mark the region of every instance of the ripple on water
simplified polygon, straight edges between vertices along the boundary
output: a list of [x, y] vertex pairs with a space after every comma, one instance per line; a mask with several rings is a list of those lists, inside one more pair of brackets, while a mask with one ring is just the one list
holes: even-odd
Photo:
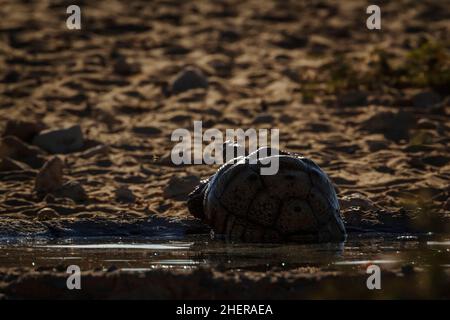
[[52, 248], [75, 249], [128, 249], [151, 250], [185, 250], [190, 248], [194, 243], [178, 243], [176, 244], [81, 244], [59, 245], [52, 245], [38, 246], [45, 248]]
[[378, 264], [388, 264], [399, 263], [402, 261], [398, 260], [358, 260], [354, 261], [340, 261], [333, 263], [336, 265], [359, 265]]
[[432, 246], [450, 246], [450, 241], [429, 241], [428, 240], [427, 245]]

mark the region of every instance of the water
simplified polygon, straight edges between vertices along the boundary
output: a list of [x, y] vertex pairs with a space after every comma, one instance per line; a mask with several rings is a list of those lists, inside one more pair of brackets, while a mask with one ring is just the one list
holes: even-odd
[[207, 235], [191, 237], [181, 240], [146, 239], [88, 238], [77, 238], [55, 241], [6, 239], [0, 240], [0, 267], [29, 267], [40, 268], [64, 266], [75, 264], [84, 269], [107, 270], [113, 266], [127, 272], [142, 272], [158, 268], [187, 269], [203, 267], [214, 267], [223, 270], [252, 270], [256, 271], [279, 270], [287, 270], [302, 267], [318, 267], [325, 270], [356, 269], [372, 264], [396, 266], [410, 265], [426, 268], [431, 265], [438, 265], [444, 268], [450, 268], [450, 242], [448, 238], [438, 239], [431, 237], [401, 236], [365, 238], [352, 237], [344, 243], [334, 244], [246, 244], [212, 240]]

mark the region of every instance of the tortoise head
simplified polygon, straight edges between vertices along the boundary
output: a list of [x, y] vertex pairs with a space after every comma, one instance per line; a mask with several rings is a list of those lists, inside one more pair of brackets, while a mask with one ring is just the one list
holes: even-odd
[[188, 196], [187, 204], [189, 212], [195, 217], [201, 219], [201, 220], [205, 220], [205, 216], [203, 203], [206, 189], [208, 185], [209, 179], [205, 179], [207, 180], [202, 180], [200, 183]]
[[[187, 204], [189, 212], [195, 217], [204, 220], [206, 219], [203, 202], [204, 204], [205, 193], [208, 186], [209, 182], [214, 175], [209, 178], [201, 181], [196, 187], [188, 196]], [[223, 162], [226, 162], [226, 154], [238, 154], [239, 145], [230, 141], [226, 141], [222, 146], [222, 158]]]

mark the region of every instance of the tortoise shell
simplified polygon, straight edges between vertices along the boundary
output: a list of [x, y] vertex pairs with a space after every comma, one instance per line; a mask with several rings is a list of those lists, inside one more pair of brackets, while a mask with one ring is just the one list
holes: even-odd
[[250, 242], [279, 242], [286, 241], [309, 242], [326, 242], [343, 241], [346, 237], [346, 231], [340, 215], [339, 205], [335, 190], [326, 174], [312, 160], [292, 154], [284, 153], [267, 157], [279, 157], [279, 171], [274, 175], [260, 175], [260, 169], [263, 165], [260, 161], [254, 162], [248, 161], [253, 157], [258, 156], [262, 148], [246, 157], [235, 158], [223, 165], [215, 174], [208, 179], [203, 181], [189, 196], [188, 205], [191, 214], [201, 219], [211, 226], [215, 234], [222, 234], [234, 240]]

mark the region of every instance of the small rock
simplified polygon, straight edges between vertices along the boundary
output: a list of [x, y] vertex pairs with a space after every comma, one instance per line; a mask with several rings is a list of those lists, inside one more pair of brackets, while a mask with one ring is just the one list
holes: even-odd
[[404, 30], [408, 33], [414, 33], [425, 32], [427, 28], [427, 24], [423, 22], [417, 22], [415, 21], [408, 25], [405, 25]]
[[67, 128], [55, 130], [46, 130], [40, 133], [33, 140], [33, 144], [34, 144], [47, 151], [54, 154], [68, 153], [76, 151], [82, 148], [84, 144], [84, 140], [82, 131], [80, 125], [76, 125]]
[[438, 167], [442, 167], [446, 165], [450, 162], [450, 158], [446, 156], [440, 155], [431, 155], [422, 158], [422, 162], [429, 165]]
[[352, 91], [341, 94], [337, 97], [339, 98], [337, 98], [339, 106], [345, 107], [350, 106], [350, 107], [355, 106], [366, 106], [368, 102], [368, 97], [366, 93], [358, 91]]
[[110, 150], [108, 146], [106, 145], [99, 145], [82, 152], [80, 155], [82, 158], [87, 159], [95, 156], [99, 154], [103, 155], [108, 154]]
[[430, 91], [425, 91], [427, 92], [422, 92], [417, 94], [412, 97], [412, 102], [415, 107], [422, 108], [428, 108], [433, 107], [440, 104], [442, 100], [440, 96], [439, 95], [435, 93]]
[[415, 273], [415, 269], [413, 265], [411, 264], [403, 264], [401, 268], [401, 272], [405, 275], [410, 275]]
[[273, 122], [275, 118], [272, 115], [268, 114], [261, 114], [257, 116], [256, 116], [254, 120], [253, 121], [254, 124], [270, 123], [274, 123]]
[[133, 202], [135, 201], [135, 197], [132, 191], [126, 186], [119, 186], [115, 191], [115, 196], [117, 201], [122, 202]]
[[107, 268], [107, 272], [113, 272], [118, 270], [120, 269], [116, 266], [115, 265], [111, 265], [111, 266]]
[[342, 211], [341, 213], [344, 216], [347, 226], [351, 226], [349, 225], [356, 226], [361, 225], [361, 221], [363, 216], [363, 214], [362, 210], [358, 207], [350, 207], [347, 209]]
[[450, 212], [450, 197], [449, 200], [448, 198], [446, 202], [445, 202], [443, 207], [444, 209], [445, 210]]
[[43, 201], [48, 204], [52, 203], [56, 203], [56, 199], [55, 199], [54, 195], [50, 194], [48, 194], [44, 197]]
[[21, 75], [22, 73], [16, 70], [9, 70], [4, 76], [2, 80], [3, 82], [8, 83], [12, 83], [17, 82], [21, 79]]
[[168, 55], [184, 55], [189, 53], [190, 51], [191, 53], [191, 49], [185, 47], [185, 46], [175, 44], [169, 46], [164, 49], [164, 53]]
[[191, 176], [184, 176], [180, 177], [174, 176], [169, 179], [168, 185], [164, 188], [163, 192], [165, 198], [170, 198], [178, 200], [186, 200], [189, 193], [199, 184], [200, 180], [197, 176], [189, 175]]
[[274, 44], [282, 48], [287, 49], [296, 49], [303, 48], [307, 45], [309, 40], [308, 36], [303, 35], [296, 32], [289, 33], [285, 32], [284, 31], [280, 37], [280, 39], [275, 41]]
[[139, 73], [141, 70], [141, 65], [138, 63], [133, 63], [129, 61], [124, 57], [120, 57], [117, 61], [114, 66], [114, 71], [115, 73], [123, 76], [127, 76]]
[[362, 211], [364, 212], [371, 211], [375, 211], [380, 208], [375, 204], [375, 203], [368, 199], [365, 195], [358, 193], [352, 193], [354, 194], [343, 196], [341, 197], [339, 201], [341, 209], [344, 211], [348, 209], [354, 208], [358, 208]]
[[380, 112], [370, 117], [362, 123], [361, 129], [362, 129], [371, 133], [379, 133], [383, 134], [387, 139], [395, 141], [399, 141], [403, 139], [408, 139], [410, 135], [409, 134], [410, 129], [415, 125], [416, 121], [413, 115], [409, 113], [402, 111], [396, 112], [386, 111], [384, 112]]
[[230, 76], [231, 73], [233, 68], [232, 62], [230, 61], [228, 57], [224, 56], [219, 56], [215, 58], [208, 62], [208, 66], [211, 68], [213, 73], [220, 77], [226, 77]]
[[87, 200], [88, 198], [87, 194], [82, 185], [77, 181], [69, 181], [60, 186], [62, 187], [55, 192], [54, 191], [55, 196], [59, 197], [72, 199], [73, 201], [78, 202], [83, 202]]
[[19, 171], [28, 170], [30, 169], [26, 164], [19, 162], [7, 157], [0, 159], [0, 171], [4, 172], [9, 171]]
[[368, 140], [366, 142], [370, 151], [371, 152], [375, 152], [380, 150], [384, 150], [388, 149], [389, 146], [387, 142], [378, 140]]
[[368, 104], [371, 105], [387, 106], [391, 106], [394, 105], [394, 97], [393, 97], [390, 95], [377, 94], [375, 95], [369, 95], [368, 98]]
[[62, 186], [63, 182], [63, 161], [58, 157], [53, 157], [45, 163], [43, 167], [39, 171], [36, 177], [35, 184], [35, 191], [38, 193], [42, 193], [46, 194], [58, 190]]
[[396, 170], [387, 166], [383, 165], [379, 165], [381, 166], [377, 166], [373, 168], [378, 172], [385, 173], [393, 175], [395, 174]]
[[295, 118], [289, 115], [285, 114], [284, 114], [280, 116], [279, 121], [284, 124], [289, 124], [295, 121]]
[[231, 29], [226, 29], [224, 30], [219, 30], [219, 38], [221, 41], [230, 42], [234, 42], [240, 39], [241, 36], [240, 36], [239, 32]]
[[417, 124], [417, 128], [420, 129], [431, 129], [436, 130], [438, 127], [438, 125], [434, 122], [430, 120], [426, 119], [420, 119]]
[[8, 158], [25, 163], [31, 167], [36, 169], [41, 167], [45, 161], [45, 159], [41, 150], [35, 147], [29, 145], [24, 142], [18, 138], [14, 136], [5, 136], [0, 141], [0, 159]]
[[208, 81], [206, 77], [200, 69], [192, 67], [187, 67], [175, 76], [175, 78], [171, 84], [171, 92], [174, 94], [178, 94], [192, 89], [201, 88], [207, 89], [208, 85]]
[[137, 134], [144, 135], [157, 135], [161, 133], [162, 132], [161, 129], [158, 128], [153, 126], [134, 126], [132, 129], [133, 132]]
[[4, 130], [2, 136], [14, 136], [25, 142], [31, 142], [34, 136], [35, 136], [46, 127], [41, 123], [33, 122], [18, 120], [8, 120]]
[[170, 150], [168, 153], [167, 151], [164, 155], [158, 156], [160, 157], [156, 158], [157, 163], [161, 164], [162, 165], [173, 166], [174, 164], [172, 160], [172, 156]]
[[319, 55], [323, 54], [331, 49], [334, 45], [333, 41], [325, 37], [319, 36], [311, 36], [309, 42], [309, 50], [308, 50], [311, 54], [318, 55]]
[[41, 221], [49, 220], [60, 217], [59, 216], [59, 215], [55, 210], [51, 208], [45, 207], [38, 211], [37, 215], [37, 219]]

